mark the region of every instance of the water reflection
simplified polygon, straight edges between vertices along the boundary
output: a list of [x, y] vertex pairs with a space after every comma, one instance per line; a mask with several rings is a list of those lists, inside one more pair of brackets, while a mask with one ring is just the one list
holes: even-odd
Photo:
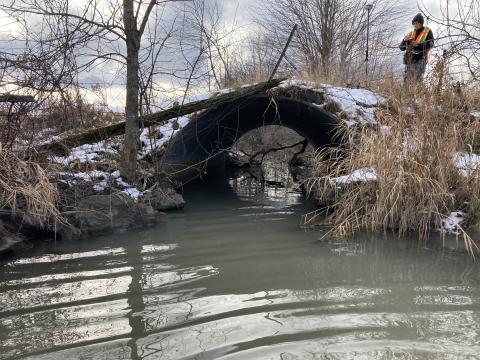
[[271, 192], [251, 180], [236, 178], [220, 187], [217, 183], [210, 192], [186, 194], [195, 198], [185, 211], [169, 215], [168, 221], [153, 229], [95, 239], [80, 243], [47, 244], [22, 257], [0, 262], [0, 359], [29, 356], [33, 359], [214, 359], [354, 359], [415, 358], [438, 359], [476, 358], [480, 352], [480, 267], [465, 253], [430, 250], [414, 241], [364, 237], [347, 244], [334, 241], [317, 241], [323, 234], [303, 231], [298, 227], [299, 217], [309, 209], [299, 201], [301, 193], [266, 183], [266, 187], [277, 187]]
[[262, 164], [261, 169], [241, 170], [234, 172], [229, 180], [230, 185], [239, 199], [246, 201], [264, 205], [269, 205], [277, 208], [281, 208], [299, 204], [303, 201], [303, 196], [300, 190], [299, 185], [295, 183], [286, 163], [270, 163], [266, 162]]

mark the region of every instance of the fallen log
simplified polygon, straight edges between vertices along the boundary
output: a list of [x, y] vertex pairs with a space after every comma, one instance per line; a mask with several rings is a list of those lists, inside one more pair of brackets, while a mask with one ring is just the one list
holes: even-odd
[[[166, 121], [173, 118], [183, 116], [203, 110], [243, 99], [266, 91], [279, 85], [284, 79], [275, 79], [245, 87], [226, 93], [219, 92], [208, 99], [196, 101], [181, 105], [176, 104], [167, 109], [141, 117], [141, 121], [144, 127], [162, 124]], [[123, 134], [125, 130], [125, 121], [94, 129], [78, 134], [68, 136], [60, 140], [46, 144], [37, 147], [37, 151], [41, 152], [48, 151], [56, 152], [60, 151], [64, 151], [72, 147], [100, 141]]]
[[23, 95], [5, 94], [1, 94], [0, 97], [0, 103], [30, 103], [35, 101], [35, 97], [28, 95]]

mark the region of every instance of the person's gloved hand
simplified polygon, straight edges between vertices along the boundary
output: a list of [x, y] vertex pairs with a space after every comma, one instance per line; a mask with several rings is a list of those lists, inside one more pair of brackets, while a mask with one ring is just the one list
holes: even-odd
[[423, 45], [419, 44], [415, 44], [413, 47], [413, 50], [416, 51], [422, 51], [423, 49]]
[[414, 40], [408, 39], [406, 42], [407, 47], [412, 48], [414, 48], [416, 46], [416, 42]]

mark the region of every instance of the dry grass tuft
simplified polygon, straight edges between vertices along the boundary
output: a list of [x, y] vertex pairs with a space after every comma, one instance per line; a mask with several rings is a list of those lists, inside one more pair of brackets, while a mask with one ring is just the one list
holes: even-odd
[[25, 222], [42, 227], [52, 226], [62, 219], [57, 206], [58, 200], [58, 193], [56, 185], [50, 182], [47, 175], [47, 171], [38, 164], [33, 161], [23, 160], [13, 153], [0, 148], [0, 211], [5, 212], [14, 216], [20, 216]]
[[[378, 127], [347, 130], [347, 148], [343, 150], [329, 150], [320, 152], [316, 158], [316, 177], [310, 181], [310, 189], [320, 199], [329, 196], [333, 201], [329, 207], [332, 212], [327, 221], [333, 225], [332, 233], [339, 237], [347, 237], [360, 231], [383, 232], [394, 229], [400, 236], [410, 232], [416, 232], [421, 240], [426, 240], [433, 229], [443, 228], [442, 220], [449, 216], [451, 212], [460, 210], [466, 213], [472, 222], [480, 215], [480, 175], [478, 169], [466, 175], [459, 172], [454, 160], [456, 152], [470, 152], [479, 131], [478, 122], [469, 115], [464, 101], [459, 101], [457, 91], [444, 91], [440, 94], [417, 88], [406, 91], [397, 85], [388, 87], [389, 108], [377, 111]], [[350, 174], [361, 168], [375, 169], [377, 181], [359, 182], [333, 187], [330, 179], [343, 175]], [[472, 253], [476, 246], [470, 236], [459, 227], [458, 231], [462, 234], [467, 247]], [[305, 217], [308, 224], [319, 224], [318, 212]]]

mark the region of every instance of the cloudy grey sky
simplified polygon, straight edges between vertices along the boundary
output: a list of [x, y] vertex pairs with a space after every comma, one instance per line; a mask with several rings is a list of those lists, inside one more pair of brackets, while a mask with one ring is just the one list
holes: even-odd
[[[243, 25], [248, 28], [252, 26], [251, 21], [251, 12], [255, 5], [262, 3], [262, 0], [220, 0], [223, 4], [226, 18], [232, 21], [235, 19], [239, 25]], [[406, 20], [412, 18], [418, 11], [417, 3], [423, 4], [426, 8], [434, 14], [439, 14], [440, 11], [439, 6], [439, 0], [424, 0], [417, 2], [417, 0], [391, 0], [394, 1], [405, 1], [405, 16]], [[410, 27], [410, 22], [407, 21], [406, 25], [407, 31]], [[373, 0], [369, 2], [375, 2]]]
[[[238, 29], [238, 39], [254, 32], [254, 26], [252, 22], [252, 14], [256, 5], [262, 4], [263, 0], [216, 0], [223, 8], [225, 22], [231, 25], [236, 24], [235, 28]], [[8, 42], [9, 33], [15, 32], [16, 24], [14, 20], [7, 18], [0, 13], [0, 50], [6, 50], [13, 45]], [[107, 83], [115, 74], [115, 69], [111, 65], [100, 69], [95, 70], [91, 73], [82, 75], [83, 82], [103, 82]], [[417, 0], [396, 0], [405, 2], [405, 26], [400, 28], [398, 32], [400, 41], [401, 37], [409, 31], [411, 27], [411, 20], [418, 11]], [[109, 102], [118, 105], [122, 104], [124, 98], [122, 85], [120, 84], [110, 89], [107, 95]], [[439, 14], [439, 0], [421, 0], [424, 7], [434, 14]], [[429, 24], [427, 21], [427, 25], [431, 26], [435, 32], [436, 28], [434, 24]], [[403, 56], [399, 51], [399, 60]]]

